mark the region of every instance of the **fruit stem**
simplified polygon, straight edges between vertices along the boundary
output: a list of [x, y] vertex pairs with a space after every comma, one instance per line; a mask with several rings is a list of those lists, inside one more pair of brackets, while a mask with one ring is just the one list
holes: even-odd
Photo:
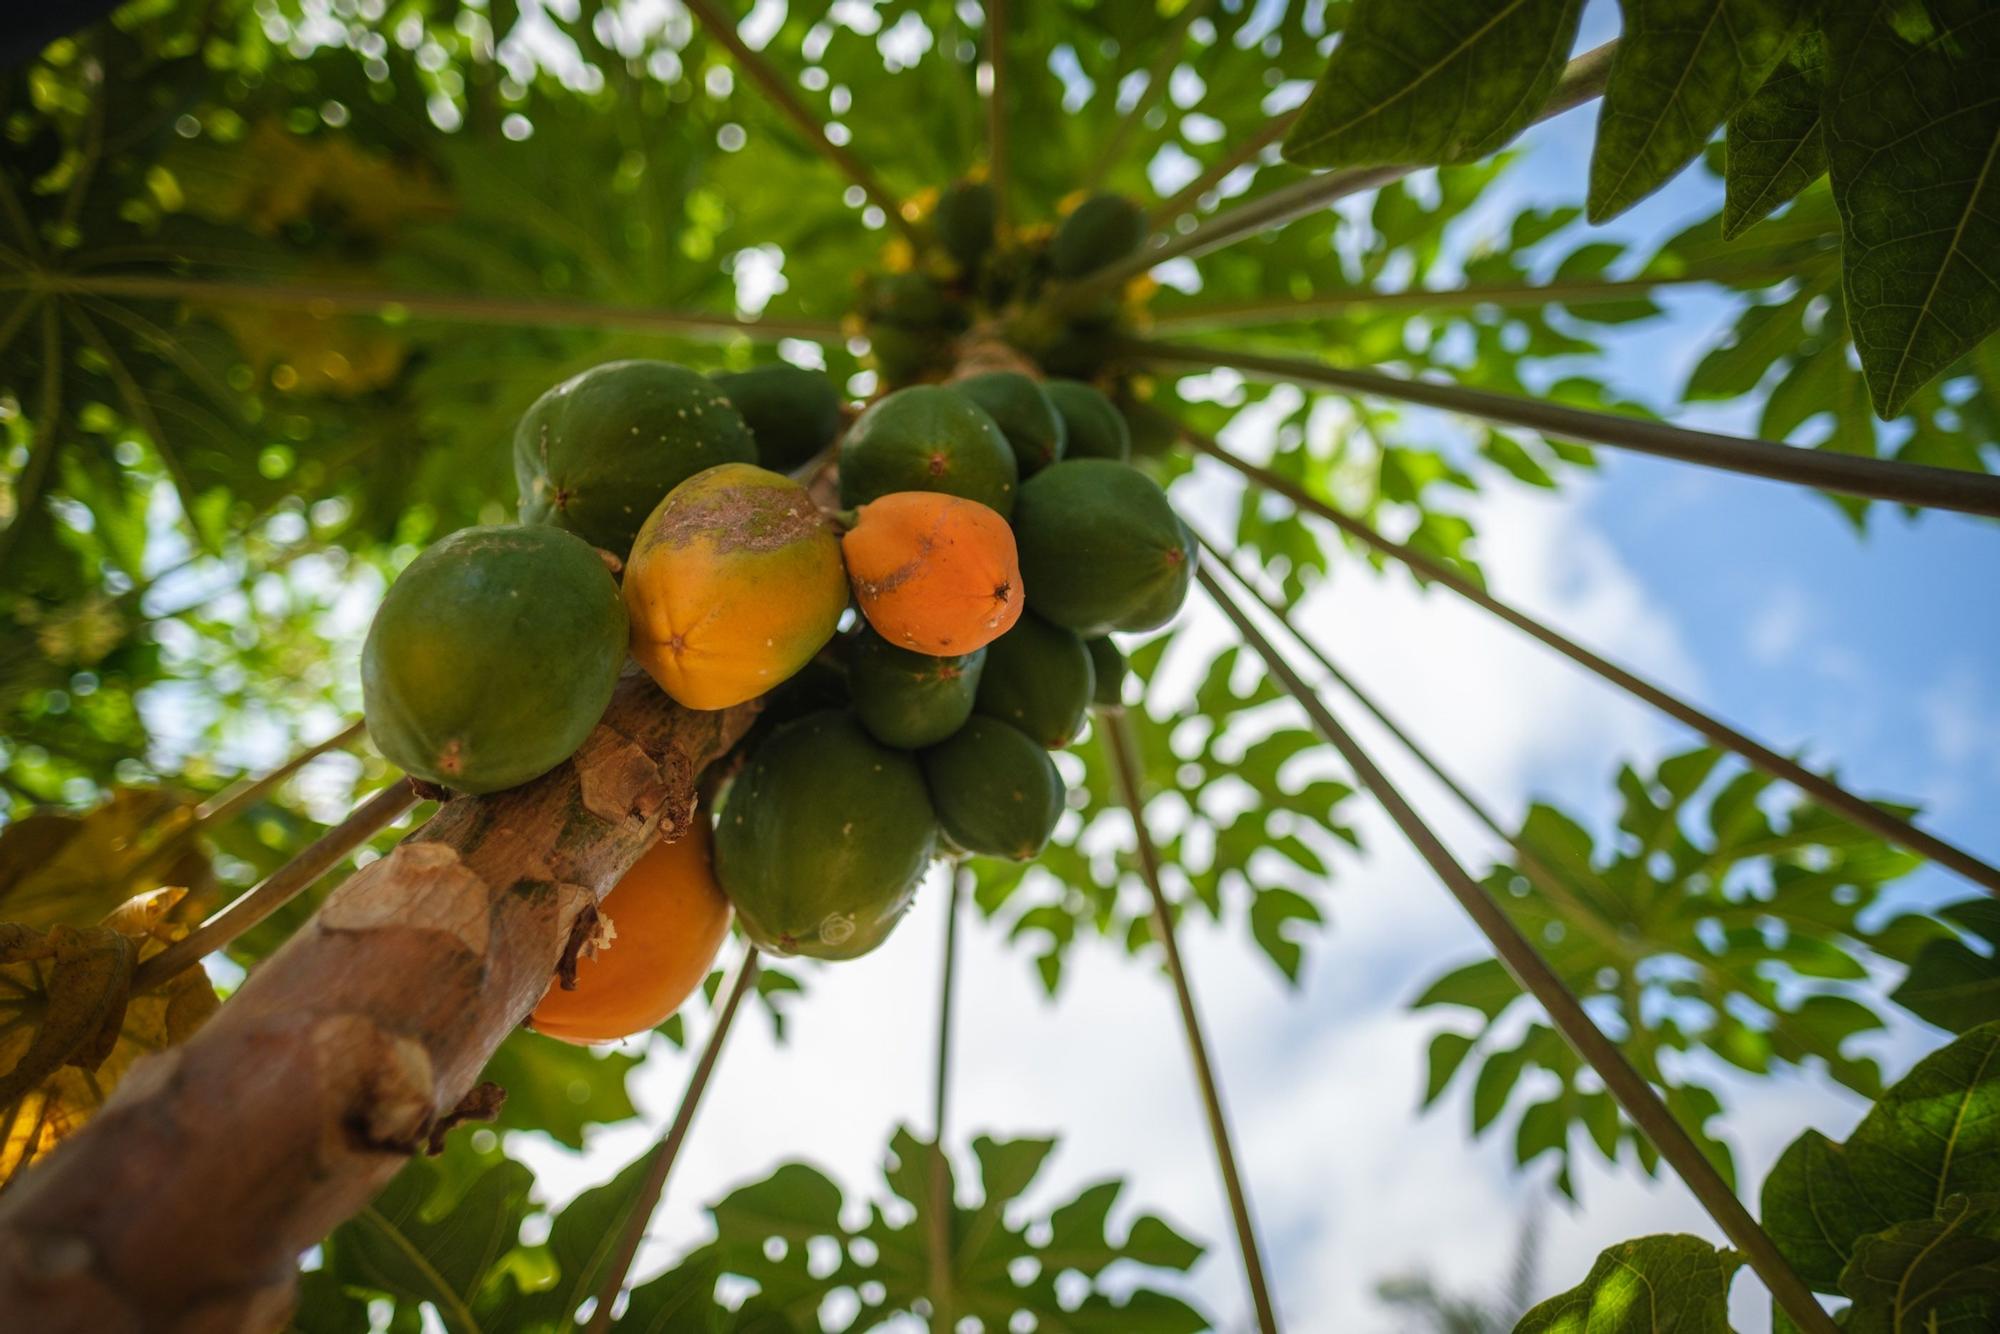
[[1114, 780], [1132, 821], [1140, 871], [1152, 901], [1152, 928], [1163, 950], [1165, 966], [1174, 988], [1193, 1069], [1238, 1240], [1242, 1262], [1261, 1334], [1277, 1334], [1278, 1326], [1243, 1183], [1233, 1149], [1221, 1095], [1202, 1032], [1192, 990], [1174, 934], [1171, 908], [1162, 886], [1159, 856], [1144, 820], [1139, 763], [1129, 715], [1121, 708], [1098, 710]]
[[640, 1189], [605, 1268], [595, 1297], [596, 1305], [586, 1327], [586, 1334], [601, 1334], [610, 1328], [613, 1310], [652, 1217], [660, 1203], [669, 1176], [742, 1001], [754, 986], [761, 965], [758, 950], [746, 942], [742, 955], [722, 987], [720, 1006], [672, 1121], [661, 1140], [649, 1151], [651, 1159]]
[[936, 1067], [935, 1071], [933, 1164], [930, 1177], [929, 1228], [931, 1321], [933, 1328], [951, 1330], [954, 1320], [955, 1259], [952, 1246], [955, 1205], [949, 1162], [944, 1148], [947, 1124], [957, 934], [960, 903], [973, 876], [962, 860], [951, 863], [940, 988]]

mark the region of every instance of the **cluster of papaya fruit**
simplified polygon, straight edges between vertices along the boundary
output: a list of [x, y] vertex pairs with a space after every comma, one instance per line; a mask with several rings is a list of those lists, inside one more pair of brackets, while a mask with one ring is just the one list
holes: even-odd
[[1149, 230], [1146, 214], [1137, 202], [1116, 193], [1083, 196], [1055, 223], [1003, 228], [993, 189], [982, 180], [961, 180], [939, 191], [928, 213], [930, 244], [921, 252], [904, 254], [898, 241], [891, 269], [865, 278], [859, 304], [877, 370], [889, 385], [902, 385], [936, 378], [945, 372], [955, 339], [979, 324], [1004, 324], [1008, 339], [1051, 375], [1096, 378], [1115, 348], [1122, 316], [1117, 294], [1044, 302], [1043, 295], [1091, 274], [1137, 250]]
[[421, 553], [387, 591], [363, 650], [365, 716], [381, 751], [417, 778], [460, 792], [496, 792], [543, 774], [576, 752], [605, 709], [628, 654], [680, 705], [716, 710], [763, 698], [738, 770], [689, 838], [649, 851], [603, 903], [614, 934], [580, 964], [574, 989], [553, 988], [532, 1020], [539, 1030], [578, 1042], [614, 1039], [661, 1023], [704, 976], [732, 918], [764, 950], [839, 960], [866, 953], [888, 936], [934, 856], [976, 854], [1028, 859], [1042, 851], [1066, 805], [1066, 785], [1049, 754], [1077, 736], [1091, 702], [1117, 703], [1125, 666], [1108, 633], [1154, 629], [1177, 612], [1193, 574], [1194, 544], [1157, 483], [1130, 464], [1125, 419], [1095, 387], [1004, 371], [887, 392], [853, 420], [826, 376], [785, 365], [710, 377], [660, 362], [600, 366], [551, 389], [521, 419], [514, 444], [521, 524], [463, 529]]

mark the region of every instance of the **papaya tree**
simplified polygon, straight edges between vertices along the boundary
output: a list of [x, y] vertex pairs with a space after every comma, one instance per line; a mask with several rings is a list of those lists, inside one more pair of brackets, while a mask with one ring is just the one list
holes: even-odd
[[[1572, 501], [1607, 458], [1630, 454], [1830, 500], [1857, 542], [1933, 509], [2000, 518], [2000, 228], [2000, 12], [1981, 0], [1472, 0], [1449, 6], [1153, 0], [1131, 5], [430, 0], [136, 0], [23, 31], [0, 84], [0, 785], [0, 1315], [31, 1330], [861, 1330], [913, 1318], [943, 1329], [1182, 1331], [1215, 1327], [1183, 1278], [1205, 1249], [1107, 1180], [1066, 1194], [1043, 1174], [1055, 1141], [1011, 1132], [950, 1143], [956, 959], [975, 913], [1056, 994], [1080, 942], [1103, 938], [1158, 974], [1185, 1047], [1250, 1324], [1314, 1323], [1262, 1235], [1180, 934], [1200, 914], [1296, 981], [1364, 824], [1411, 850], [1488, 946], [1429, 978], [1426, 1105], [1469, 1085], [1475, 1135], [1500, 1125], [1565, 1195], [1595, 1160], [1678, 1179], [1713, 1230], [1623, 1240], [1520, 1317], [1519, 1330], [1725, 1330], [1732, 1282], [1748, 1271], [1783, 1329], [1971, 1330], [2000, 1324], [2000, 867], [1878, 781], [1764, 739], [1490, 587], [1467, 497], [1525, 487]], [[918, 894], [945, 900], [929, 1132], [898, 1126], [865, 1206], [823, 1167], [790, 1158], [710, 1202], [708, 1236], [638, 1282], [638, 1255], [746, 1002], [778, 1024], [897, 929]], [[1681, 740], [1665, 758], [1620, 757], [1611, 816], [1500, 808], [1348, 671], [1308, 596], [1356, 577], [1471, 606], [1664, 718]], [[655, 1141], [609, 1180], [552, 1207], [504, 1132], [567, 1144], [638, 1116], [628, 1079], [699, 1032], [682, 1097]], [[1730, 1140], [1731, 1079], [1797, 1074], [1872, 1107], [1844, 1138], [1807, 1128], [1751, 1189]], [[1602, 368], [1691, 293], [1722, 313], [1679, 392], [1629, 402]], [[1523, 205], [1524, 144], [1582, 124], [1590, 158]], [[1851, 1040], [1892, 1024], [1950, 1035], [1897, 1079]], [[1697, 215], [1651, 244], [1600, 228], [1669, 189]]]

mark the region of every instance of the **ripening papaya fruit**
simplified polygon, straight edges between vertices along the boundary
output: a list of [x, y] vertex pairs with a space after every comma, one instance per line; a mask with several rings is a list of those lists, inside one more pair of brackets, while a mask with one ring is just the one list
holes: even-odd
[[731, 908], [712, 872], [712, 840], [708, 812], [700, 810], [686, 835], [673, 842], [654, 842], [599, 903], [600, 917], [609, 923], [609, 942], [579, 960], [573, 990], [554, 983], [528, 1018], [529, 1026], [541, 1034], [576, 1044], [611, 1042], [654, 1028], [673, 1014], [708, 974], [730, 926]]
[[830, 446], [839, 433], [843, 420], [841, 395], [827, 374], [784, 363], [771, 363], [743, 371], [717, 374], [711, 377], [745, 421], [755, 441], [757, 463], [768, 469], [785, 473], [800, 467]]
[[932, 223], [945, 250], [965, 269], [975, 268], [994, 244], [997, 226], [997, 201], [991, 186], [979, 181], [958, 181], [941, 193], [932, 215]]
[[943, 656], [967, 654], [1005, 633], [1019, 618], [1024, 597], [1013, 532], [997, 513], [976, 502], [925, 491], [888, 494], [862, 506], [840, 544], [856, 601], [869, 624], [890, 643], [916, 652]]
[[1060, 278], [1080, 278], [1132, 253], [1145, 239], [1147, 228], [1146, 215], [1136, 202], [1121, 195], [1105, 193], [1086, 198], [1062, 222], [1050, 242], [1047, 254], [1052, 271]]
[[1000, 428], [1014, 454], [1020, 478], [1064, 457], [1066, 438], [1065, 422], [1036, 381], [1019, 372], [997, 371], [976, 375], [952, 382], [950, 387], [983, 408]]
[[1008, 633], [990, 645], [976, 696], [975, 712], [1007, 722], [1048, 749], [1059, 749], [1069, 744], [1080, 730], [1095, 689], [1093, 660], [1082, 639], [1074, 632], [1029, 613]]
[[895, 492], [926, 491], [958, 496], [986, 505], [1004, 517], [1012, 513], [1019, 472], [1011, 446], [991, 416], [969, 398], [949, 388], [925, 385], [897, 390], [880, 399], [860, 415], [843, 439], [839, 462], [841, 504], [851, 509]]
[[1125, 654], [1108, 636], [1099, 636], [1087, 640], [1085, 646], [1092, 661], [1094, 681], [1092, 703], [1100, 707], [1117, 707], [1123, 704], [1123, 686], [1128, 670]]
[[542, 395], [519, 420], [513, 440], [521, 522], [563, 528], [623, 558], [643, 520], [670, 490], [692, 475], [716, 464], [754, 461], [758, 450], [747, 423], [713, 383], [693, 370], [659, 361], [618, 361], [595, 367], [559, 384]]
[[750, 464], [731, 463], [698, 474], [670, 492], [647, 519], [633, 546], [622, 587], [632, 626], [632, 654], [671, 698], [692, 709], [721, 709], [758, 696], [795, 674], [829, 641], [847, 604], [846, 577], [834, 528], [798, 482]]
[[915, 756], [875, 742], [847, 710], [826, 710], [802, 717], [773, 732], [753, 753], [728, 790], [716, 830], [716, 874], [748, 938], [760, 948], [780, 954], [847, 960], [880, 945], [907, 907], [933, 850], [937, 829], [929, 794]]
[[1070, 459], [1095, 458], [1127, 461], [1131, 452], [1131, 437], [1126, 421], [1109, 399], [1093, 386], [1075, 380], [1051, 379], [1043, 385], [1044, 392], [1064, 421], [1067, 442], [1063, 456]]
[[855, 638], [850, 649], [848, 683], [854, 711], [862, 726], [882, 744], [911, 750], [939, 743], [959, 729], [971, 715], [985, 660], [984, 647], [960, 656], [937, 656], [906, 650], [891, 643], [869, 628]]
[[361, 657], [364, 712], [370, 734], [382, 755], [420, 779], [462, 792], [485, 793], [516, 786], [548, 771], [575, 753], [605, 710], [625, 657], [627, 616], [615, 581], [596, 551], [579, 537], [551, 527], [503, 526], [466, 528], [434, 544], [412, 561], [389, 588], [370, 626]]
[[974, 717], [948, 739], [921, 752], [919, 758], [941, 829], [951, 842], [968, 852], [1025, 861], [1036, 857], [1046, 846], [1065, 807], [1066, 785], [1047, 752], [1029, 737], [995, 718]]
[[1014, 524], [1025, 590], [1034, 613], [1086, 636], [1162, 623], [1182, 602], [1193, 574], [1193, 544], [1159, 485], [1131, 466], [1104, 459], [1066, 460], [1043, 470], [1024, 484]]

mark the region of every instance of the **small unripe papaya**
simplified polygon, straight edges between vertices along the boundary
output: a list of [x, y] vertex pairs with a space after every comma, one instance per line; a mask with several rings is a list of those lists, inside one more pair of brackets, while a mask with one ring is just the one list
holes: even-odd
[[948, 739], [920, 753], [919, 758], [940, 826], [952, 843], [968, 852], [1026, 862], [1039, 854], [1047, 844], [1065, 807], [1066, 785], [1046, 751], [1027, 736], [998, 720], [976, 716]]
[[798, 482], [751, 464], [726, 464], [694, 476], [670, 493], [647, 519], [633, 547], [623, 585], [632, 625], [632, 654], [672, 698], [691, 709], [720, 709], [751, 699], [791, 677], [829, 641], [847, 604], [846, 577], [834, 528]]
[[976, 502], [926, 491], [889, 494], [861, 507], [841, 543], [854, 596], [868, 622], [888, 643], [911, 651], [939, 656], [968, 654], [1007, 632], [1018, 620], [1024, 600], [1013, 532], [997, 513]]
[[1194, 575], [1194, 542], [1159, 485], [1136, 468], [1104, 458], [1067, 459], [1042, 471], [1024, 485], [1015, 524], [1020, 562], [1035, 613], [1087, 637], [1117, 629], [1137, 631], [1161, 624], [1179, 608]]
[[936, 820], [916, 757], [875, 742], [845, 710], [826, 710], [797, 719], [774, 732], [756, 748], [727, 791], [716, 832], [716, 872], [748, 938], [760, 948], [779, 954], [848, 960], [881, 944], [905, 911], [936, 844]]
[[1043, 385], [1044, 393], [1064, 421], [1066, 438], [1065, 459], [1102, 458], [1123, 462], [1130, 458], [1131, 436], [1126, 420], [1109, 398], [1091, 385], [1074, 380], [1052, 379]]
[[1120, 195], [1106, 193], [1086, 198], [1062, 221], [1050, 243], [1048, 253], [1050, 266], [1059, 278], [1080, 278], [1135, 251], [1145, 238], [1147, 226], [1145, 213], [1135, 201]]
[[548, 389], [525, 413], [516, 428], [513, 446], [521, 522], [558, 526], [623, 559], [644, 516], [679, 482], [712, 465], [755, 460], [757, 448], [746, 422], [712, 382], [695, 371], [664, 362], [638, 360], [606, 363]]
[[1120, 707], [1123, 702], [1123, 685], [1129, 670], [1125, 654], [1109, 636], [1099, 636], [1086, 641], [1086, 648], [1092, 661], [1094, 680], [1092, 703], [1099, 707]]
[[944, 657], [919, 653], [894, 646], [869, 627], [853, 640], [849, 655], [848, 687], [855, 715], [872, 737], [886, 745], [908, 750], [936, 744], [956, 732], [971, 715], [987, 651], [981, 648], [964, 655]]
[[893, 492], [924, 491], [959, 496], [990, 507], [1005, 517], [1012, 512], [1019, 471], [1012, 448], [994, 418], [970, 399], [950, 388], [926, 385], [901, 389], [884, 396], [860, 415], [842, 441], [839, 466], [841, 504], [854, 508]]
[[964, 268], [974, 268], [993, 246], [997, 223], [997, 201], [992, 187], [984, 182], [960, 181], [946, 188], [941, 194], [932, 216], [933, 225], [946, 251]]
[[1063, 457], [1066, 443], [1065, 422], [1039, 384], [1026, 375], [1008, 370], [978, 374], [953, 382], [950, 387], [983, 408], [994, 419], [1015, 454], [1019, 475], [1023, 478]]
[[990, 645], [974, 708], [979, 714], [1000, 719], [1051, 750], [1066, 747], [1080, 731], [1095, 690], [1094, 661], [1083, 640], [1075, 633], [1029, 612], [1009, 633]]
[[796, 469], [830, 446], [838, 435], [843, 421], [841, 394], [827, 374], [784, 363], [772, 363], [737, 372], [715, 374], [714, 381], [745, 420], [755, 440], [758, 462], [770, 470], [788, 472]]

